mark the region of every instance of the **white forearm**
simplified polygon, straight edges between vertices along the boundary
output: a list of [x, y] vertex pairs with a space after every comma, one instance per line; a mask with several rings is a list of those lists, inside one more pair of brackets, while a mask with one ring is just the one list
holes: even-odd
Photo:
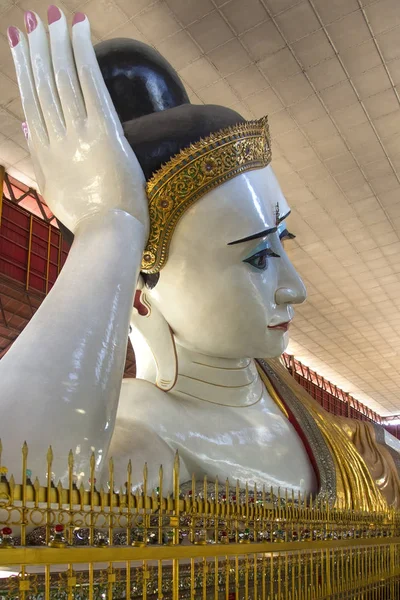
[[96, 462], [100, 468], [112, 434], [123, 372], [132, 302], [144, 244], [144, 227], [133, 217], [122, 211], [115, 210], [82, 223], [76, 230], [75, 240], [67, 261], [54, 287], [29, 324], [0, 363], [0, 436], [3, 440], [4, 456], [3, 463], [13, 471], [11, 462], [19, 463], [19, 458], [15, 451], [26, 439], [31, 449], [28, 465], [36, 475], [39, 465], [45, 466], [46, 446], [51, 442], [55, 455], [54, 471], [59, 477], [65, 468], [68, 451], [72, 448], [75, 455], [77, 473], [84, 473], [83, 480], [88, 479], [88, 461], [92, 447], [96, 454]]

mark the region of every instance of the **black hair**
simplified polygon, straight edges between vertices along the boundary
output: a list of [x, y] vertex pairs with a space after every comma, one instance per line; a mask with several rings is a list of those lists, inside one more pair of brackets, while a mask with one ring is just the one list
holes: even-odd
[[[185, 148], [210, 134], [245, 121], [241, 115], [228, 108], [212, 105], [191, 105], [183, 84], [175, 70], [155, 49], [141, 42], [130, 39], [113, 39], [101, 42], [95, 46], [96, 56], [108, 90], [122, 124], [126, 138], [136, 155], [147, 180], [168, 160]], [[160, 277], [142, 273], [147, 286], [153, 288]], [[73, 235], [59, 222], [63, 237], [72, 243]]]

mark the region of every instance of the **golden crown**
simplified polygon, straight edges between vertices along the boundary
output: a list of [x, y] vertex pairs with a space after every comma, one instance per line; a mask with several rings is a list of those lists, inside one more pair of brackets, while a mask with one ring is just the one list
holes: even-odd
[[146, 273], [158, 273], [166, 262], [172, 235], [179, 220], [186, 210], [209, 191], [242, 172], [267, 166], [271, 160], [271, 146], [267, 116], [259, 120], [242, 123], [217, 132], [195, 143], [184, 149], [159, 169], [148, 182], [146, 188], [149, 203], [150, 233], [146, 248], [143, 253], [141, 270]]

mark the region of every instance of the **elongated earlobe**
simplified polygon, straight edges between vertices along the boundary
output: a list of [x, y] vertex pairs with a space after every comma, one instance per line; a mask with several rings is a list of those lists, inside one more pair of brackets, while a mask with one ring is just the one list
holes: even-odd
[[[177, 358], [174, 337], [168, 324], [161, 312], [153, 305], [140, 279], [135, 295], [135, 300], [131, 320], [132, 332], [130, 336], [135, 352], [137, 367], [138, 377], [153, 381], [157, 387], [164, 391], [170, 391], [175, 384], [177, 376]], [[153, 364], [148, 363], [152, 360]]]
[[134, 310], [135, 308], [140, 316], [148, 316], [148, 315], [150, 311], [150, 306], [146, 306], [142, 301], [141, 296], [144, 295], [142, 291], [142, 290], [137, 289], [135, 293], [134, 306]]

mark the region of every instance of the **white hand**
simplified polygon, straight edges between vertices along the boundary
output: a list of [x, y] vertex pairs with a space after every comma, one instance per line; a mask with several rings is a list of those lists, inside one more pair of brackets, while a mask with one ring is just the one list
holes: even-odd
[[107, 212], [112, 209], [121, 209], [138, 219], [145, 227], [147, 238], [148, 226], [148, 213], [144, 175], [135, 155], [124, 136], [122, 128], [100, 71], [91, 42], [89, 21], [82, 13], [75, 15], [72, 31], [72, 45], [64, 14], [55, 7], [50, 7], [49, 12], [50, 52], [44, 26], [37, 14], [28, 11], [25, 16], [28, 34], [29, 47], [23, 33], [14, 27], [9, 28], [8, 34], [17, 75], [21, 98], [26, 118], [28, 143], [34, 165], [38, 185], [49, 207], [65, 226], [74, 232], [81, 221], [92, 215]]

